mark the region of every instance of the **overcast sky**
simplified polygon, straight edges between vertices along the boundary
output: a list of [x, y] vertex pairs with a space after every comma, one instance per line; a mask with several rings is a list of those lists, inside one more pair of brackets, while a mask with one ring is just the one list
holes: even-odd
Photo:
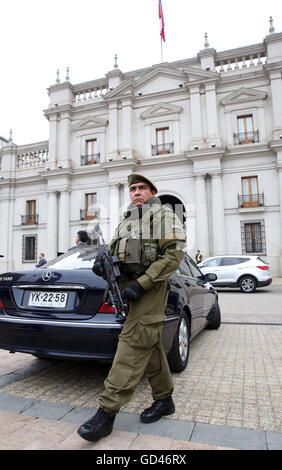
[[[20, 145], [48, 139], [48, 122], [42, 111], [48, 107], [47, 88], [56, 82], [56, 69], [60, 70], [61, 82], [65, 79], [67, 66], [70, 68], [70, 80], [73, 84], [102, 77], [114, 67], [114, 54], [118, 54], [118, 67], [124, 72], [150, 66], [161, 61], [158, 9], [158, 0], [1, 0], [1, 25], [0, 29], [1, 61], [0, 88], [1, 97], [0, 120], [0, 136], [8, 138], [10, 127], [13, 131], [13, 139], [16, 144]], [[204, 35], [207, 31], [210, 46], [219, 51], [262, 42], [269, 30], [269, 17], [273, 16], [275, 32], [282, 32], [282, 8], [279, 0], [237, 0], [233, 2], [226, 0], [162, 0], [164, 15], [166, 41], [163, 48], [163, 59], [168, 62], [196, 56], [200, 49], [204, 49]]]

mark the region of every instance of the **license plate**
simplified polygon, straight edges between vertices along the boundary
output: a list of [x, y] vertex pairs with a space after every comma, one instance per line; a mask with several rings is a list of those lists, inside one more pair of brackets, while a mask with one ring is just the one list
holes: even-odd
[[39, 307], [56, 308], [65, 308], [67, 303], [68, 293], [64, 292], [45, 292], [31, 291], [29, 297], [28, 305], [31, 306]]

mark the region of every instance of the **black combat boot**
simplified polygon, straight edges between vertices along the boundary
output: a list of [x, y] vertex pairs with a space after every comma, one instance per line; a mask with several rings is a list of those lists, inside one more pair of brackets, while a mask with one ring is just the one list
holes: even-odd
[[99, 439], [108, 435], [112, 432], [114, 422], [115, 418], [115, 415], [111, 415], [106, 412], [101, 408], [99, 408], [96, 414], [91, 418], [83, 424], [80, 427], [77, 432], [84, 439], [91, 442], [95, 442], [99, 440]]
[[173, 414], [175, 412], [175, 408], [174, 403], [171, 397], [168, 397], [164, 399], [156, 400], [152, 405], [152, 406], [146, 409], [141, 413], [140, 418], [142, 422], [147, 423], [151, 423], [156, 421], [160, 419], [162, 416], [169, 415]]

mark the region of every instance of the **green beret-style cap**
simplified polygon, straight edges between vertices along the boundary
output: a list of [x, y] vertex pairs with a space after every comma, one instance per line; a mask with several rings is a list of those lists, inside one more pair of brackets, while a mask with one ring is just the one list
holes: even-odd
[[143, 182], [148, 184], [153, 191], [154, 189], [157, 193], [158, 192], [157, 188], [153, 182], [147, 177], [141, 174], [133, 173], [128, 176], [128, 184], [129, 186], [136, 183], [140, 183]]

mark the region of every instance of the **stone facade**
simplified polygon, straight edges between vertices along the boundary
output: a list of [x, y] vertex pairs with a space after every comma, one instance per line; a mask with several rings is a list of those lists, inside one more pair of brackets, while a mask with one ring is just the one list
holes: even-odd
[[141, 172], [153, 179], [158, 187], [161, 200], [183, 209], [187, 234], [187, 251], [193, 256], [199, 248], [205, 257], [214, 255], [250, 253], [260, 255], [269, 262], [274, 276], [282, 274], [282, 34], [275, 33], [272, 28], [262, 43], [221, 52], [209, 47], [206, 37], [205, 47], [195, 57], [124, 73], [118, 67], [116, 58], [114, 68], [102, 78], [78, 84], [71, 84], [68, 74], [65, 81], [61, 82], [58, 74], [56, 83], [49, 88], [50, 104], [44, 112], [49, 122], [49, 141], [18, 146], [11, 140], [1, 139], [0, 202], [1, 223], [0, 228], [1, 249], [0, 270], [25, 269], [34, 265], [40, 252], [49, 260], [73, 245], [77, 231], [83, 229], [90, 230], [98, 219], [108, 241], [128, 202], [127, 176], [131, 171]]

